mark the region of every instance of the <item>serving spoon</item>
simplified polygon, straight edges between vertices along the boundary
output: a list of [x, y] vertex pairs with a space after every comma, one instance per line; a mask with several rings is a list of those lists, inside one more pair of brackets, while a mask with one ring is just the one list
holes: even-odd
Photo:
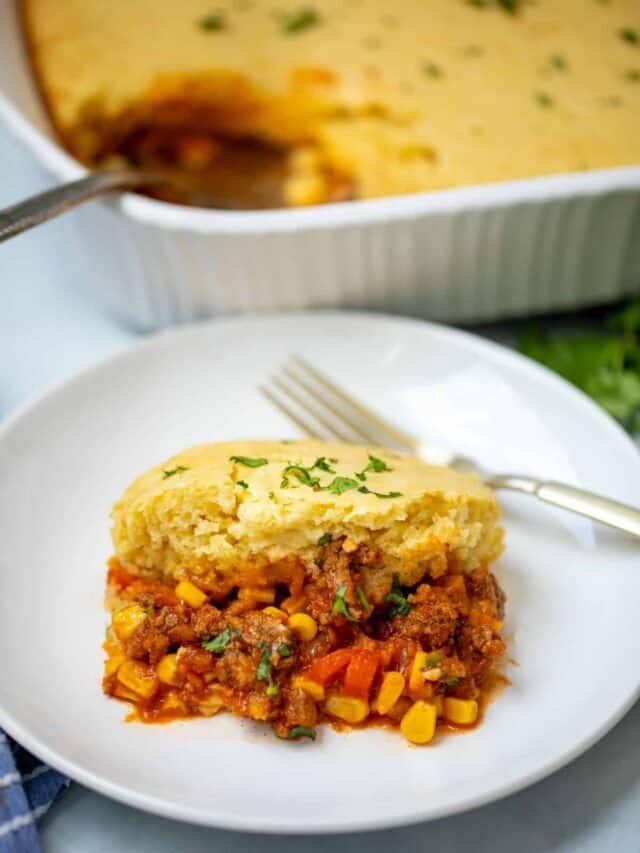
[[111, 169], [92, 172], [85, 177], [53, 188], [30, 197], [25, 200], [0, 210], [0, 242], [7, 240], [35, 226], [60, 215], [77, 206], [96, 197], [119, 191], [136, 190], [154, 187], [166, 182], [166, 177], [153, 173], [130, 169]]

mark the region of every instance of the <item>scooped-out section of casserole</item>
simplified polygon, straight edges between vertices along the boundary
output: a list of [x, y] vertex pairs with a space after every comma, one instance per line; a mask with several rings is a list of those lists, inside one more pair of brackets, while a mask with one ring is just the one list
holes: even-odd
[[426, 744], [440, 731], [475, 725], [503, 676], [505, 642], [502, 636], [505, 597], [490, 567], [503, 548], [496, 497], [477, 478], [384, 450], [312, 441], [290, 442], [240, 442], [205, 445], [181, 453], [135, 480], [113, 508], [114, 555], [108, 570], [107, 603], [112, 619], [107, 633], [104, 693], [132, 704], [134, 719], [149, 722], [213, 715], [223, 710], [270, 725], [280, 738], [316, 738], [319, 723], [329, 722], [339, 728], [377, 723], [398, 727], [409, 743]]
[[55, 126], [68, 149], [87, 165], [130, 163], [173, 171], [185, 179], [185, 192], [167, 190], [171, 200], [231, 207], [269, 207], [374, 197], [640, 163], [640, 7], [636, 0], [484, 0], [399, 0], [390, 7], [375, 0], [329, 0], [275, 4], [267, 0], [184, 0], [159, 4], [148, 0], [22, 0], [25, 30], [36, 74]]

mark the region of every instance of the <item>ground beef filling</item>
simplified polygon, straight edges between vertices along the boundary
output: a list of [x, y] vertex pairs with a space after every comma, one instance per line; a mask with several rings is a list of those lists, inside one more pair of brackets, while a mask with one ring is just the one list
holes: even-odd
[[322, 547], [316, 568], [307, 572], [303, 586], [298, 571], [293, 590], [285, 584], [233, 590], [225, 600], [215, 602], [192, 581], [171, 584], [139, 578], [111, 561], [108, 579], [109, 598], [117, 603], [104, 647], [107, 653], [103, 691], [133, 704], [135, 718], [148, 722], [214, 714], [221, 710], [269, 723], [281, 738], [315, 737], [318, 722], [361, 724], [367, 722], [398, 724], [411, 741], [424, 742], [411, 735], [420, 726], [429, 728], [430, 714], [438, 728], [475, 723], [500, 677], [506, 647], [501, 635], [505, 597], [494, 576], [484, 567], [467, 574], [450, 572], [432, 580], [427, 574], [414, 588], [402, 588], [395, 577], [380, 600], [368, 600], [361, 576], [364, 567], [380, 565], [380, 556], [376, 549], [339, 539]]

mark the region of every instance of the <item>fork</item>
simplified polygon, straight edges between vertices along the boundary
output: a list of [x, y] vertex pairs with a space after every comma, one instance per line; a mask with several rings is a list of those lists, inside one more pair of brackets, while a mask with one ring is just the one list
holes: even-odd
[[542, 480], [523, 475], [494, 473], [481, 468], [473, 459], [460, 455], [440, 452], [434, 460], [434, 452], [413, 435], [401, 429], [358, 401], [323, 373], [300, 356], [293, 356], [271, 380], [270, 385], [260, 385], [259, 389], [265, 398], [309, 437], [362, 444], [386, 446], [404, 453], [409, 453], [431, 463], [445, 464], [463, 473], [477, 473], [485, 484], [494, 489], [506, 489], [531, 495], [546, 503], [568, 510], [640, 538], [640, 510], [593, 493], [559, 482]]

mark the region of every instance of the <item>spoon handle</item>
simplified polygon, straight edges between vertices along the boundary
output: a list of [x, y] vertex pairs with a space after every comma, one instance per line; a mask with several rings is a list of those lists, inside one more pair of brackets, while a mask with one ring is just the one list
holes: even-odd
[[63, 184], [33, 196], [23, 201], [0, 210], [0, 242], [8, 239], [43, 222], [59, 215], [86, 201], [101, 195], [115, 191], [138, 188], [155, 182], [154, 176], [133, 170], [119, 169], [92, 172], [85, 177], [75, 181]]

